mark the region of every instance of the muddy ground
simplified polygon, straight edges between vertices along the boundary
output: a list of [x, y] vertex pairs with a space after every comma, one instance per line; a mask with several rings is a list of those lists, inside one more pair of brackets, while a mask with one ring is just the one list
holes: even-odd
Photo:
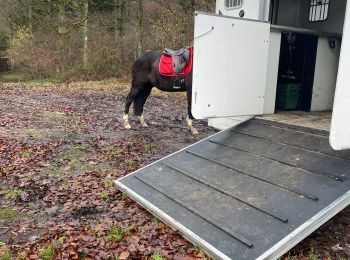
[[[141, 128], [133, 117], [131, 117], [132, 130], [124, 130], [122, 126], [123, 103], [128, 89], [128, 84], [111, 80], [100, 82], [82, 82], [67, 84], [48, 84], [0, 83], [0, 259], [113, 259], [197, 259], [208, 258], [200, 248], [190, 244], [174, 231], [156, 219], [115, 188], [113, 180], [133, 171], [177, 150], [215, 133], [214, 129], [207, 127], [205, 121], [195, 122], [200, 134], [196, 137], [191, 136], [185, 126], [186, 108], [185, 96], [180, 94], [153, 93], [145, 107], [145, 115], [149, 128]], [[348, 207], [326, 225], [285, 255], [283, 259], [350, 259], [350, 230], [349, 209]]]

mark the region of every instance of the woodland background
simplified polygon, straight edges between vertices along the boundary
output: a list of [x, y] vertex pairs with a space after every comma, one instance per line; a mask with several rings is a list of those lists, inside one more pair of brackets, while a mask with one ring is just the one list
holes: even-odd
[[195, 10], [213, 11], [215, 4], [215, 0], [0, 0], [0, 71], [9, 71], [13, 74], [32, 79], [47, 78], [60, 80], [89, 79], [99, 79], [111, 77], [128, 77], [130, 73], [130, 68], [133, 61], [144, 52], [168, 47], [176, 49], [191, 44], [193, 37], [193, 19]]

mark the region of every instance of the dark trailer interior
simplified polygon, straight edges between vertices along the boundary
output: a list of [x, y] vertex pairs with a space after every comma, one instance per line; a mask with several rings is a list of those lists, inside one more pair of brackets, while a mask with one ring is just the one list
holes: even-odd
[[[330, 110], [332, 105], [331, 101], [334, 95], [337, 66], [332, 63], [329, 66], [319, 63], [328, 61], [321, 60], [323, 51], [328, 51], [333, 54], [334, 63], [338, 63], [346, 5], [346, 0], [313, 0], [309, 1], [299, 0], [272, 0], [271, 5], [270, 19], [273, 29], [282, 31], [277, 87], [276, 104], [276, 113], [280, 110], [319, 111]], [[321, 79], [316, 78], [320, 75], [334, 79], [319, 87]], [[319, 41], [327, 41], [328, 46], [320, 45]], [[313, 99], [321, 97], [322, 101], [313, 101]]]

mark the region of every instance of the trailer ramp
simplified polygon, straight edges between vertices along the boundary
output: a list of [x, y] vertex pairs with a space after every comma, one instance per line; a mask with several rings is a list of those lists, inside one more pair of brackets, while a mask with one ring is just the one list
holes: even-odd
[[180, 232], [192, 242], [200, 246], [215, 258], [226, 259], [275, 259], [287, 251], [348, 205], [350, 201], [350, 151], [333, 151], [329, 145], [328, 137], [329, 133], [325, 131], [290, 125], [262, 119], [252, 119], [240, 125], [217, 134], [167, 157], [116, 181], [118, 187], [148, 210]]

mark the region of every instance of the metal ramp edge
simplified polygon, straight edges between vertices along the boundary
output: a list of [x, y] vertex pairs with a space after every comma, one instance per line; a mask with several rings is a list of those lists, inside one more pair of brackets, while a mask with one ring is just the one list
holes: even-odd
[[[242, 123], [238, 126], [217, 133], [201, 141], [165, 157], [145, 167], [134, 172], [115, 181], [117, 187], [128, 195], [147, 210], [179, 232], [187, 239], [194, 244], [198, 245], [210, 255], [218, 259], [236, 259], [238, 258], [230, 256], [211, 243], [194, 232], [183, 223], [161, 209], [160, 205], [153, 203], [128, 186], [122, 181], [136, 174], [141, 174], [152, 166], [159, 165], [164, 165], [164, 160], [185, 152], [192, 148], [216, 138], [231, 132], [236, 132], [235, 128], [255, 123], [257, 124], [266, 122], [267, 125], [271, 124], [278, 128], [283, 126], [283, 129], [299, 132], [295, 125], [288, 129], [289, 124], [281, 123], [273, 123], [268, 120], [258, 119], [251, 119]], [[340, 211], [350, 204], [350, 186], [346, 186], [346, 192], [339, 196], [330, 203], [328, 203], [314, 214], [303, 222], [297, 225], [295, 229], [283, 236], [271, 246], [267, 247], [253, 258], [256, 259], [274, 259], [278, 258], [305, 238], [335, 215]], [[339, 158], [335, 155], [333, 159], [349, 160], [350, 153], [346, 153], [344, 158]], [[318, 136], [319, 133], [310, 128], [310, 135]], [[342, 176], [340, 179], [336, 179], [339, 183], [343, 181]], [[349, 171], [345, 169], [340, 172], [348, 173]], [[242, 259], [253, 259], [251, 258], [242, 256]], [[349, 178], [350, 174], [345, 176], [344, 180]], [[301, 128], [301, 132], [309, 128]], [[346, 160], [345, 165], [350, 165]], [[324, 154], [331, 157], [332, 155]], [[320, 177], [328, 177], [323, 175]], [[244, 243], [244, 235], [242, 239]]]
[[333, 217], [342, 210], [347, 207], [350, 203], [350, 189], [349, 191], [317, 214], [299, 227], [284, 238], [257, 258], [257, 260], [276, 259], [291, 249], [308, 236], [315, 231]]
[[190, 230], [170, 216], [151, 203], [150, 203], [145, 199], [127, 187], [117, 180], [115, 182], [118, 188], [129, 196], [148, 211], [162, 221], [167, 224], [182, 235], [189, 241], [195, 245], [198, 245], [205, 251], [210, 255], [218, 259], [230, 260], [231, 258], [227, 256], [216, 248]]
[[[218, 259], [224, 259], [230, 260], [231, 258], [227, 256], [210, 244], [198, 236], [190, 230], [170, 216], [148, 201], [141, 196], [140, 196], [125, 185], [121, 183], [121, 180], [138, 172], [165, 159], [185, 150], [197, 144], [197, 142], [180, 150], [166, 156], [121, 178], [116, 180], [115, 181], [116, 186], [123, 192], [132, 198], [136, 202], [152, 214], [177, 231], [185, 237], [189, 241], [195, 245], [199, 245], [210, 255]], [[202, 142], [203, 142], [224, 132], [229, 131], [229, 128], [218, 132], [198, 142]], [[252, 119], [248, 118], [247, 120], [239, 122], [240, 124], [244, 123]]]

